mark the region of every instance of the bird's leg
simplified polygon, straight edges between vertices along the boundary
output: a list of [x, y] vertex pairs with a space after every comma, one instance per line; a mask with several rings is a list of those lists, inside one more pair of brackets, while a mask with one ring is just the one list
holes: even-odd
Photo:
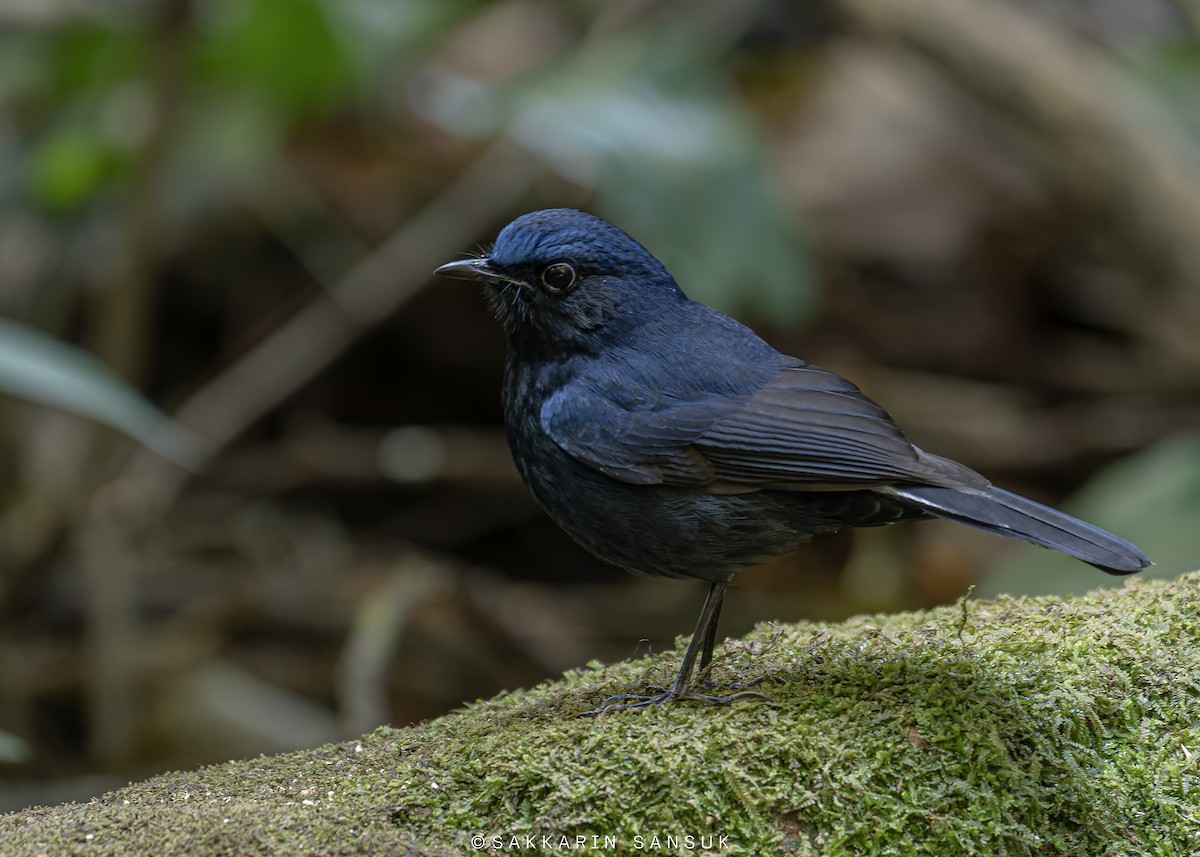
[[711, 660], [717, 627], [724, 594], [727, 584], [714, 582], [711, 586], [679, 671], [672, 686], [666, 693], [673, 699], [681, 698], [688, 688], [697, 655], [701, 654], [701, 672]]
[[[716, 687], [718, 683], [705, 673], [712, 661], [719, 613], [723, 602], [723, 591], [721, 597], [717, 604], [712, 621], [708, 627], [698, 671], [699, 681], [706, 687], [711, 689]], [[757, 686], [764, 679], [760, 676], [747, 681], [734, 683], [725, 687], [729, 690], [736, 691], [741, 691]], [[759, 694], [745, 694], [749, 695], [761, 695]]]
[[620, 694], [605, 699], [598, 708], [585, 712], [581, 716], [594, 716], [603, 713], [634, 709], [642, 709], [679, 700], [691, 700], [717, 705], [728, 705], [738, 698], [761, 695], [753, 693], [737, 693], [725, 696], [714, 696], [690, 692], [690, 681], [697, 657], [701, 656], [701, 669], [706, 668], [711, 661], [719, 615], [727, 582], [713, 582], [711, 586], [703, 608], [677, 676], [670, 689], [650, 688], [662, 692], [656, 695]]
[[[700, 661], [697, 672], [699, 682], [709, 689], [715, 688], [718, 684], [706, 672], [712, 661], [720, 611], [723, 604], [723, 589], [714, 610], [714, 614], [711, 621], [708, 625]], [[755, 686], [763, 681], [761, 676], [749, 681], [736, 683], [728, 686], [729, 690], [740, 691]]]
[[[706, 626], [703, 648], [699, 668], [699, 673], [704, 673], [712, 660], [720, 612], [723, 604], [723, 600], [726, 584], [713, 584], [710, 590], [710, 598], [715, 597], [716, 602], [712, 609], [712, 615]], [[706, 600], [705, 611], [709, 605]], [[697, 633], [701, 630], [698, 624]], [[701, 622], [704, 618], [702, 613]]]

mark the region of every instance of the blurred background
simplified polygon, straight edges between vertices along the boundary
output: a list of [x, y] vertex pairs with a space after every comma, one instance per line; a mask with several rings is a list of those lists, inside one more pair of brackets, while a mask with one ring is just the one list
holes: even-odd
[[[1077, 513], [1141, 544], [1164, 577], [1200, 567], [1200, 13], [1196, 0], [840, 0], [801, 4], [775, 0], [121, 0], [0, 0], [0, 809], [85, 797], [156, 771], [308, 746], [414, 721], [587, 664], [659, 652], [693, 627], [704, 586], [631, 578], [588, 557], [539, 512], [514, 473], [499, 421], [504, 339], [470, 284], [432, 281], [432, 268], [486, 245], [514, 215], [551, 205], [586, 208], [622, 226], [662, 258], [688, 292], [752, 325], [779, 348], [849, 376], [890, 410], [916, 443], [974, 466], [1002, 485]], [[949, 603], [967, 593], [1068, 593], [1120, 583], [1072, 560], [951, 525], [934, 522], [825, 537], [740, 578], [723, 615], [722, 634], [740, 635], [757, 621], [839, 617]]]

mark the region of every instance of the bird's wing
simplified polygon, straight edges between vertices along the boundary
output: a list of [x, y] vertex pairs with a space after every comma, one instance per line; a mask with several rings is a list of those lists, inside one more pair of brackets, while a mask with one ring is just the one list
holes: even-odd
[[715, 467], [715, 483], [802, 488], [861, 487], [903, 480], [956, 486], [975, 485], [986, 487], [986, 481], [964, 466], [924, 453], [908, 440], [886, 412], [851, 383], [829, 371], [808, 364], [785, 368], [775, 379], [757, 390], [736, 413], [715, 420], [695, 442], [696, 449]]
[[682, 400], [650, 393], [635, 402], [621, 401], [584, 382], [576, 382], [561, 389], [544, 402], [540, 416], [542, 427], [558, 445], [573, 457], [619, 480], [636, 484], [661, 484], [704, 485], [713, 482], [715, 470], [693, 445], [715, 421], [739, 407], [731, 398], [717, 396], [704, 396]]
[[814, 490], [862, 488], [902, 481], [962, 487], [986, 487], [987, 481], [966, 467], [922, 452], [910, 443], [885, 411], [838, 375], [797, 361], [768, 383], [744, 396], [712, 394], [683, 398], [649, 393], [632, 408], [599, 392], [568, 388], [547, 400], [541, 414], [543, 427], [570, 455], [622, 481], [639, 484], [669, 484], [732, 492], [774, 488]]

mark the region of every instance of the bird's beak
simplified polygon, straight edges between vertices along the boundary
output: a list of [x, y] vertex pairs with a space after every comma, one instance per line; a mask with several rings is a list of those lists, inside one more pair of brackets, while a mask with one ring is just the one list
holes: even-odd
[[490, 261], [486, 258], [476, 258], [456, 261], [445, 264], [436, 269], [434, 274], [450, 278], [488, 282], [511, 282], [508, 278], [502, 275], [490, 266]]

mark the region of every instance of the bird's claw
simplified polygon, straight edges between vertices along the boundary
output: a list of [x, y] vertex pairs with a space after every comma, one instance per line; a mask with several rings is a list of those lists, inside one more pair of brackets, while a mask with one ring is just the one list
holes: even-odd
[[[735, 691], [741, 691], [758, 686], [764, 679], [763, 675], [745, 682], [737, 682], [726, 686], [728, 690]], [[705, 687], [711, 690], [721, 685], [709, 675], [705, 675], [700, 681]], [[764, 696], [760, 692], [752, 695]]]
[[760, 692], [740, 690], [726, 695], [715, 695], [698, 693], [691, 690], [678, 691], [652, 686], [647, 690], [662, 690], [659, 694], [619, 694], [605, 698], [597, 708], [581, 713], [579, 717], [591, 717], [630, 710], [645, 710], [655, 706], [680, 701], [689, 701], [718, 706], [727, 706], [740, 699], [753, 697], [763, 699], [769, 698]]

